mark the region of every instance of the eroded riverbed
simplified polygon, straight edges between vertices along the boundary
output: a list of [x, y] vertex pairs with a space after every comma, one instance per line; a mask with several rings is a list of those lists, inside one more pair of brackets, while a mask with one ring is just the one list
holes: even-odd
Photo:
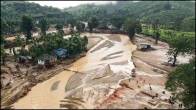
[[[69, 71], [64, 71], [56, 75], [50, 79], [39, 84], [32, 88], [30, 92], [24, 97], [19, 100], [15, 103], [13, 105], [14, 108], [22, 109], [29, 108], [89, 108], [95, 108], [99, 106], [103, 102], [104, 98], [109, 96], [119, 85], [120, 80], [125, 79], [130, 77], [131, 71], [134, 67], [131, 57], [133, 52], [136, 48], [136, 46], [132, 44], [127, 36], [115, 34], [94, 34], [84, 33], [88, 37], [92, 39], [92, 40], [89, 44], [92, 48], [88, 52], [86, 56], [73, 63], [68, 69]], [[93, 38], [101, 40], [97, 40], [92, 44]], [[73, 72], [71, 71], [78, 71], [80, 73]]]

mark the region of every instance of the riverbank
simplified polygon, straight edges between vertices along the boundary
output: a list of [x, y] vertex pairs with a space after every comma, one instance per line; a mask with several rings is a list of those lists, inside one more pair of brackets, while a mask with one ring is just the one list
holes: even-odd
[[8, 106], [12, 104], [18, 100], [19, 99], [25, 96], [31, 89], [33, 87], [39, 83], [40, 83], [49, 79], [62, 71], [66, 70], [70, 65], [71, 64], [82, 57], [84, 57], [86, 54], [86, 52], [83, 53], [74, 57], [70, 59], [68, 59], [60, 63], [49, 69], [39, 70], [38, 73], [34, 73], [36, 72], [30, 74], [22, 81], [16, 81], [11, 88], [7, 89], [5, 89], [1, 90], [2, 94], [1, 95], [1, 107], [3, 108]]

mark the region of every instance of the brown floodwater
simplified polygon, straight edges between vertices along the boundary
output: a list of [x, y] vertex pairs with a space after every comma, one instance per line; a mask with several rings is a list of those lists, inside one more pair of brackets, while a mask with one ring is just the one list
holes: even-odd
[[[102, 38], [102, 40], [98, 42], [93, 42], [98, 44], [95, 45], [90, 49], [85, 57], [83, 57], [72, 64], [70, 65], [72, 66], [67, 69], [82, 72], [87, 75], [91, 70], [95, 70], [109, 64], [112, 72], [116, 73], [120, 73], [125, 77], [130, 76], [131, 72], [131, 71], [134, 67], [131, 57], [132, 55], [132, 51], [136, 49], [136, 46], [132, 44], [127, 36], [118, 34], [95, 34], [85, 33], [82, 35], [87, 35], [87, 37], [89, 37], [93, 36], [93, 38]], [[79, 86], [76, 85], [80, 85], [80, 87], [84, 87], [88, 85], [87, 82], [89, 81], [84, 81], [89, 79], [87, 78], [82, 79], [81, 83], [79, 84], [75, 83], [70, 85], [74, 85], [77, 87], [69, 91], [65, 91], [66, 86], [69, 81], [69, 79], [76, 73], [69, 71], [64, 71], [45, 81], [34, 86], [28, 94], [13, 104], [13, 107], [19, 109], [27, 109], [25, 108], [34, 109], [39, 109], [48, 108], [59, 109], [60, 107], [61, 100], [66, 96], [67, 96], [79, 87]], [[93, 103], [92, 98], [85, 107], [90, 108], [94, 108]], [[120, 77], [117, 78], [112, 80], [114, 85], [118, 84], [120, 80]], [[92, 85], [99, 85], [103, 87], [104, 85], [99, 83], [103, 81], [99, 80], [100, 82], [91, 82]], [[95, 74], [91, 74], [94, 75], [99, 74], [97, 73]], [[89, 42], [89, 46], [90, 44], [92, 42]], [[123, 65], [121, 64], [123, 61]]]

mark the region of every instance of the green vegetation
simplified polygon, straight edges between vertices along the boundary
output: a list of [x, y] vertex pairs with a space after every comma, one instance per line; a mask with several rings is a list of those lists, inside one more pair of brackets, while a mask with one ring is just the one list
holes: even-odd
[[94, 27], [95, 29], [98, 25], [98, 20], [94, 17], [92, 17], [88, 22], [89, 31], [92, 32]]
[[[142, 1], [138, 2], [126, 1], [117, 1], [117, 3], [116, 4], [96, 5], [90, 4], [77, 6], [77, 7], [66, 8], [65, 11], [66, 11], [74, 15], [76, 19], [83, 21], [87, 21], [89, 17], [96, 17], [99, 21], [101, 26], [102, 24], [100, 23], [105, 23], [107, 24], [112, 23], [115, 27], [120, 27], [121, 23], [118, 23], [130, 17], [134, 18], [138, 20], [143, 24], [152, 24], [152, 22], [158, 20], [161, 27], [165, 29], [170, 29], [178, 31], [187, 31], [194, 32], [195, 30], [195, 6], [193, 2], [187, 1]], [[119, 21], [117, 22], [114, 21]]]
[[157, 25], [150, 27], [145, 25], [144, 27], [143, 25], [142, 32], [143, 34], [154, 37], [156, 39], [155, 44], [158, 40], [160, 36], [160, 40], [167, 42], [170, 46], [170, 48], [168, 52], [168, 56], [169, 55], [173, 57], [173, 64], [171, 65], [175, 66], [177, 58], [178, 55], [180, 54], [184, 55], [185, 54], [191, 54], [195, 48], [195, 33], [191, 32], [181, 32], [172, 30], [160, 29], [159, 29]]
[[14, 41], [15, 43], [16, 48], [17, 47], [21, 46], [26, 43], [23, 41], [25, 40], [21, 39], [18, 35]]
[[136, 21], [136, 28], [135, 29], [136, 33], [140, 34], [142, 31], [142, 26], [140, 22], [138, 21]]
[[4, 47], [1, 45], [1, 51], [0, 49], [1, 53], [1, 61], [0, 59], [1, 64], [5, 64], [5, 58], [6, 56]]
[[26, 38], [26, 42], [27, 41], [32, 38], [32, 33], [31, 32], [33, 29], [33, 25], [34, 27], [32, 20], [32, 18], [27, 16], [24, 16], [22, 17], [21, 30], [24, 34]]
[[1, 34], [0, 38], [1, 42], [0, 40], [1, 45], [4, 45], [5, 41], [4, 35], [3, 37]]
[[[34, 61], [44, 54], [52, 54], [54, 49], [63, 48], [68, 50], [68, 56], [72, 57], [79, 54], [87, 49], [88, 40], [86, 36], [82, 37], [79, 33], [85, 31], [85, 25], [83, 21], [88, 23], [89, 32], [93, 32], [94, 28], [107, 29], [112, 25], [112, 29], [124, 31], [126, 32], [131, 40], [134, 39], [135, 33], [140, 33], [151, 36], [155, 39], [155, 44], [158, 44], [158, 39], [168, 43], [170, 47], [168, 53], [169, 56], [173, 57], [172, 65], [175, 67], [178, 55], [193, 54], [195, 47], [195, 6], [194, 2], [186, 1], [141, 1], [137, 2], [127, 1], [119, 1], [115, 4], [95, 5], [91, 4], [68, 8], [62, 10], [55, 8], [43, 6], [43, 7], [37, 4], [21, 1], [15, 1], [11, 2], [7, 1], [1, 1], [1, 64], [5, 64], [6, 53], [5, 51], [6, 45], [12, 45], [14, 56], [17, 57], [20, 55], [26, 56], [31, 55]], [[195, 57], [190, 63], [177, 66], [175, 70], [168, 76], [169, 78], [166, 84], [166, 88], [174, 93], [174, 99], [182, 101], [186, 108], [195, 108], [195, 68]], [[26, 41], [20, 37], [18, 35], [14, 41], [6, 41], [5, 37], [11, 34], [19, 34], [23, 32], [26, 38]], [[63, 38], [64, 34], [63, 27], [70, 25], [72, 32], [71, 37], [67, 38]], [[39, 28], [41, 31], [41, 39], [32, 39], [31, 42], [27, 42], [32, 38], [32, 32]], [[58, 33], [52, 34], [46, 34], [46, 32], [51, 25], [51, 28], [54, 24]], [[14, 48], [18, 46], [22, 47], [18, 55]], [[29, 50], [26, 50], [24, 44], [29, 44]], [[75, 25], [78, 33], [73, 32]]]
[[125, 21], [124, 26], [125, 30], [127, 33], [130, 39], [132, 40], [135, 34], [136, 22], [136, 21], [130, 18], [129, 18]]
[[59, 34], [61, 34], [63, 36], [64, 35], [63, 26], [62, 24], [57, 24], [55, 27]]
[[83, 32], [85, 27], [85, 24], [80, 22], [78, 22], [76, 26], [76, 28], [78, 31], [79, 32]]
[[1, 59], [0, 60], [1, 64], [5, 64], [5, 56], [6, 56], [4, 47], [4, 43], [5, 41], [3, 36], [1, 36], [1, 46], [0, 44], [1, 48], [1, 51], [0, 49], [1, 53]]
[[76, 20], [73, 16], [72, 19], [70, 19], [66, 22], [70, 24], [71, 28], [75, 28], [74, 27], [76, 24]]
[[49, 34], [46, 36], [45, 37], [43, 41], [41, 42], [33, 42], [33, 44], [30, 48], [29, 50], [29, 54], [35, 59], [36, 59], [42, 55], [45, 54], [52, 54], [52, 52], [54, 49], [63, 48], [67, 49], [70, 57], [78, 54], [86, 50], [86, 46], [88, 42], [88, 39], [85, 37], [81, 37], [80, 34], [76, 34], [70, 35], [72, 36], [66, 39], [64, 39], [62, 35], [58, 33], [56, 34]]
[[32, 3], [25, 1], [1, 1], [1, 26], [2, 24], [4, 25], [3, 32], [2, 34], [6, 35], [13, 34], [20, 32], [20, 24], [22, 16], [27, 15], [27, 16], [31, 16], [33, 20], [34, 25], [35, 24], [42, 19], [45, 18], [47, 19], [48, 24], [54, 24], [58, 23], [62, 24], [66, 24], [68, 20], [72, 19], [73, 17], [71, 14], [60, 10], [61, 9], [53, 8], [54, 7], [41, 6], [38, 4]]
[[46, 19], [45, 20], [44, 18], [40, 20], [39, 24], [40, 30], [41, 28], [41, 32], [43, 36], [46, 36], [46, 31], [47, 31], [49, 27], [47, 22]]
[[182, 102], [185, 107], [185, 108], [190, 109], [195, 109], [195, 77], [195, 58], [194, 58], [189, 62], [191, 63], [179, 65], [174, 71], [169, 74], [167, 83], [166, 84], [166, 88], [171, 91], [172, 91], [174, 96], [173, 95], [174, 100], [178, 100]]
[[195, 28], [195, 6], [193, 2], [187, 1], [142, 1], [138, 2], [126, 1], [119, 1], [115, 4], [95, 5], [92, 4], [82, 5], [75, 7], [67, 8], [62, 11], [56, 8], [43, 6], [33, 3], [26, 2], [20, 1], [11, 2], [5, 1], [1, 1], [1, 15], [2, 13], [1, 19], [2, 23], [0, 24], [4, 26], [2, 34], [13, 34], [17, 32], [20, 32], [19, 28], [20, 20], [23, 15], [32, 16], [33, 21], [36, 25], [36, 22], [42, 20], [40, 19], [46, 18], [49, 25], [54, 24], [67, 24], [65, 25], [71, 24], [72, 27], [77, 25], [76, 20], [81, 21], [90, 21], [89, 18], [96, 18], [99, 23], [97, 27], [101, 27], [105, 28], [106, 24], [111, 24], [118, 29], [120, 29], [127, 18], [131, 17], [139, 21], [143, 24], [151, 25], [154, 21], [159, 20], [159, 26], [163, 29], [170, 30], [183, 31], [194, 32]]
[[159, 37], [160, 37], [159, 29], [158, 25], [160, 24], [158, 24], [159, 22], [160, 21], [156, 20], [152, 23], [153, 33], [153, 35], [155, 39], [155, 44], [158, 44]]
[[[167, 41], [168, 36], [171, 36], [172, 33], [177, 34], [175, 35], [184, 34], [185, 36], [194, 37], [195, 37], [195, 33], [194, 32], [190, 32], [176, 31], [168, 29], [164, 29], [160, 28], [158, 29], [160, 36], [160, 40], [165, 41]], [[147, 25], [143, 25], [145, 26], [142, 26], [142, 34], [144, 34], [148, 36], [155, 36], [154, 33], [154, 31], [152, 27]]]
[[185, 54], [191, 54], [195, 48], [195, 37], [192, 37], [186, 36], [183, 34], [177, 34], [179, 35], [172, 33], [171, 36], [170, 35], [167, 39], [168, 44], [169, 43], [170, 48], [168, 52], [169, 55], [173, 56], [173, 58], [174, 60], [172, 65], [175, 66], [177, 58], [178, 55], [180, 54], [184, 55]]
[[111, 24], [112, 24], [118, 29], [120, 29], [122, 27], [124, 19], [119, 16], [115, 15], [113, 16], [112, 16], [110, 20]]
[[1, 35], [6, 35], [7, 33], [8, 31], [9, 33], [8, 24], [3, 20], [1, 20], [1, 28], [2, 26], [1, 31]]

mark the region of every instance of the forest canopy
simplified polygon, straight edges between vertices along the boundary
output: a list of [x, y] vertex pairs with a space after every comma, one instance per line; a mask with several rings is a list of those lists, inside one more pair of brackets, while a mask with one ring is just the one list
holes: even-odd
[[[123, 22], [122, 21], [130, 17], [140, 21], [142, 24], [146, 24], [151, 25], [154, 20], [159, 20], [159, 24], [163, 27], [180, 31], [185, 31], [194, 32], [195, 28], [195, 5], [193, 1], [157, 1], [159, 2], [153, 1], [141, 1], [137, 2], [127, 1], [117, 1], [117, 3], [113, 4], [98, 5], [92, 4], [85, 4], [74, 7], [66, 8], [62, 10], [52, 7], [45, 6], [41, 6], [38, 4], [25, 1], [11, 1], [13, 2], [5, 1], [1, 1], [1, 22], [2, 20], [1, 27], [4, 27], [3, 33], [15, 33], [19, 31], [19, 25], [21, 21], [22, 16], [27, 15], [32, 17], [36, 25], [38, 19], [46, 18], [49, 24], [54, 24], [58, 23], [65, 24], [71, 19], [75, 19], [79, 21], [83, 21], [87, 22], [90, 18], [95, 17], [100, 23], [99, 25], [104, 25], [101, 23], [107, 24], [115, 24], [119, 29]], [[116, 20], [120, 22], [113, 22]]]

